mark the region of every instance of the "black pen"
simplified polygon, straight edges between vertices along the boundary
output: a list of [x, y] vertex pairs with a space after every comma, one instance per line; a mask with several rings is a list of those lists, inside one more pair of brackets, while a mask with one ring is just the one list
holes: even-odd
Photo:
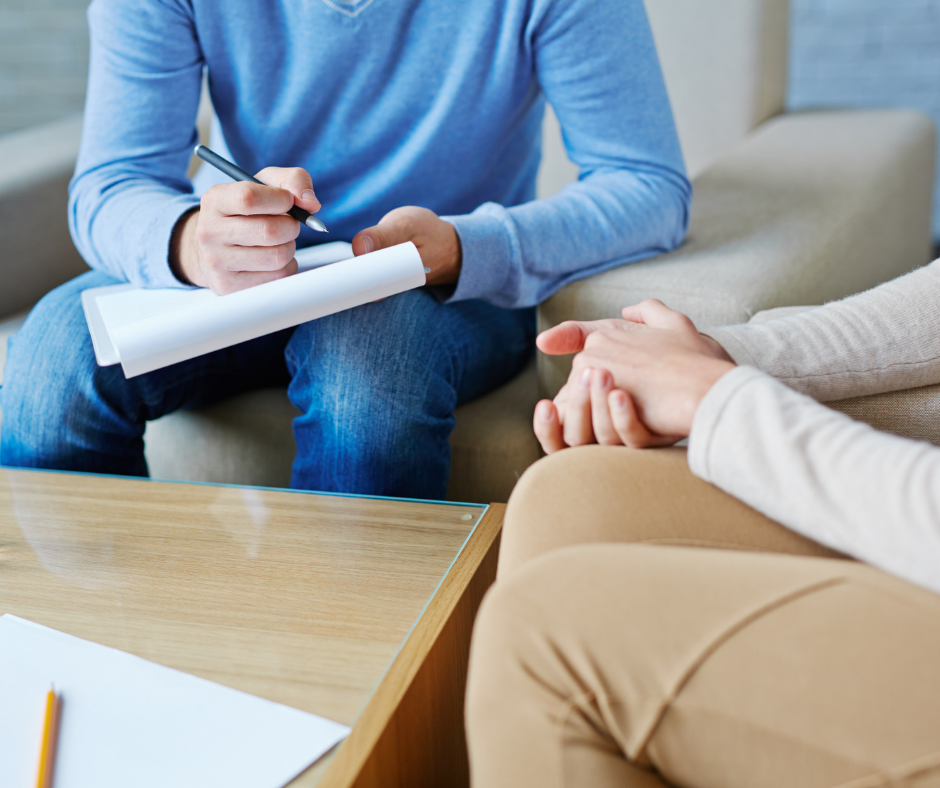
[[[223, 158], [203, 145], [198, 145], [193, 153], [236, 181], [245, 181], [263, 185], [261, 181], [250, 175], [233, 163]], [[321, 232], [328, 232], [326, 226], [318, 219], [310, 213], [295, 205], [286, 213], [311, 229]]]

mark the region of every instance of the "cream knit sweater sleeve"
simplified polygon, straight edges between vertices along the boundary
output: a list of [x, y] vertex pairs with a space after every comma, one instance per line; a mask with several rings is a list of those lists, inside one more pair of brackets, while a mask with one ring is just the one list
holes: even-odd
[[797, 314], [764, 323], [739, 325], [704, 330], [723, 346], [736, 363], [756, 367], [796, 390], [823, 401], [911, 388], [940, 382], [940, 265], [939, 261], [858, 295]]
[[798, 393], [752, 367], [741, 366], [724, 375], [702, 400], [695, 415], [689, 443], [689, 464], [694, 473], [788, 527], [812, 539], [940, 593], [940, 448], [875, 431]]

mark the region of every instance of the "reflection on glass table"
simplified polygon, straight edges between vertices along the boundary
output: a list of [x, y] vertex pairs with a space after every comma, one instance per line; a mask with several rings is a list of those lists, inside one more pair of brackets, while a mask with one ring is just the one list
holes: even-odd
[[196, 675], [353, 726], [348, 740], [293, 782], [292, 786], [461, 785], [467, 782], [461, 715], [469, 632], [478, 603], [495, 575], [495, 554], [503, 507], [342, 496], [242, 487], [171, 483], [67, 473], [0, 469], [0, 610]]

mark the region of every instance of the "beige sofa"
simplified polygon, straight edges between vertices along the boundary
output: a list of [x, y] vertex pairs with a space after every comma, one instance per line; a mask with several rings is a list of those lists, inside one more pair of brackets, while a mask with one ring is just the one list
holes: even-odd
[[[538, 308], [542, 329], [569, 318], [590, 319], [618, 315], [621, 306], [652, 296], [690, 314], [700, 326], [743, 322], [765, 309], [822, 302], [862, 290], [927, 262], [930, 256], [930, 216], [935, 150], [935, 130], [927, 117], [906, 111], [784, 113], [788, 3], [784, 0], [646, 0], [695, 191], [688, 241], [673, 253], [569, 285]], [[154, 477], [279, 486], [288, 485], [294, 446], [289, 423], [295, 412], [281, 389], [243, 395], [205, 411], [179, 413], [149, 424], [146, 435], [147, 457]], [[570, 360], [541, 358], [516, 380], [457, 411], [457, 425], [451, 439], [452, 469], [448, 498], [469, 501], [504, 501], [523, 470], [540, 456], [530, 428], [532, 408], [540, 394], [553, 394], [564, 379]], [[545, 158], [539, 181], [541, 197], [553, 193], [575, 174], [563, 151], [552, 117], [546, 120]], [[44, 258], [74, 259], [59, 236], [50, 235]], [[18, 233], [17, 210], [0, 215], [0, 234]], [[23, 306], [38, 293], [13, 301], [10, 310]], [[0, 167], [7, 160], [0, 140]], [[0, 206], [6, 193], [0, 181]]]

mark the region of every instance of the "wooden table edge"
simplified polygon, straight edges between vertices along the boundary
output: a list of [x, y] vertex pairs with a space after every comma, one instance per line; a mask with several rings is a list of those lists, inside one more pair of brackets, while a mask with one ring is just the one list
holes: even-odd
[[[462, 603], [472, 619], [485, 591], [494, 580], [499, 541], [506, 505], [493, 503], [488, 508], [471, 534], [359, 717], [351, 733], [340, 746], [320, 784], [320, 788], [345, 788], [365, 782], [359, 779], [370, 759], [375, 762], [376, 750], [383, 737], [394, 738], [395, 715], [402, 701], [458, 606]], [[382, 785], [399, 785], [399, 775], [395, 774], [382, 781]], [[466, 593], [478, 574], [475, 592], [471, 596]]]

